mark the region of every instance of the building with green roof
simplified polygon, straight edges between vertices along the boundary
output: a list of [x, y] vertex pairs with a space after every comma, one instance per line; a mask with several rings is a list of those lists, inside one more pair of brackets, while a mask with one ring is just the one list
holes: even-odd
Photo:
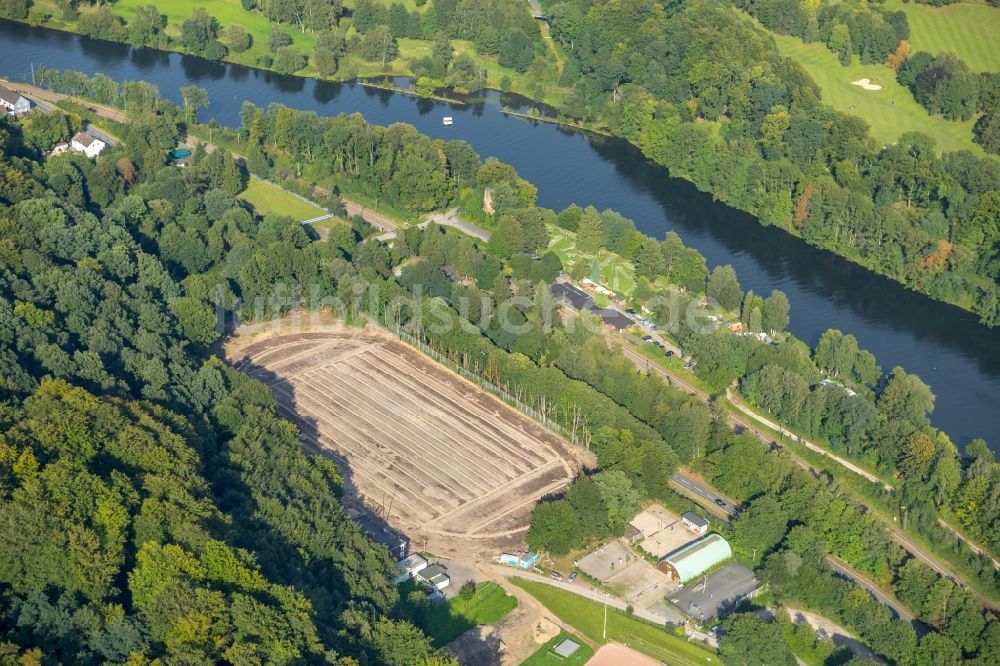
[[712, 533], [693, 541], [666, 555], [659, 561], [657, 568], [671, 577], [674, 581], [685, 583], [701, 574], [716, 565], [732, 557], [732, 550], [727, 541], [720, 534]]

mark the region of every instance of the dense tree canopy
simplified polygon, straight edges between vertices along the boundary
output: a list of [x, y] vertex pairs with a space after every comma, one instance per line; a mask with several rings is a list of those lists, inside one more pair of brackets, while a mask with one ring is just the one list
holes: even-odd
[[266, 387], [202, 355], [218, 336], [216, 313], [283, 280], [305, 284], [319, 277], [325, 251], [344, 256], [333, 246], [312, 246], [297, 222], [280, 218], [262, 218], [235, 198], [245, 179], [227, 153], [196, 151], [187, 170], [165, 165], [165, 150], [174, 146], [182, 111], [162, 105], [157, 113], [139, 113], [120, 131], [126, 142], [93, 161], [72, 154], [36, 161], [68, 129], [66, 122], [32, 117], [24, 128], [0, 120], [0, 248], [0, 360], [4, 406], [0, 420], [0, 639], [63, 663], [225, 662], [324, 663], [350, 657], [369, 663], [400, 663], [399, 654], [437, 657], [427, 637], [407, 622], [393, 618], [397, 597], [392, 559], [351, 521], [339, 501], [343, 479], [332, 461], [302, 455], [295, 427], [280, 417]]

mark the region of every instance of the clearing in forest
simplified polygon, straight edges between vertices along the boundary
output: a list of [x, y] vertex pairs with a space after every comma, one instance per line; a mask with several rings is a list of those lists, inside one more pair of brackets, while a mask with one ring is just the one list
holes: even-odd
[[240, 194], [239, 198], [249, 202], [259, 214], [264, 215], [271, 214], [289, 216], [298, 221], [302, 221], [326, 214], [328, 211], [293, 195], [261, 179], [255, 177], [250, 179], [246, 190]]
[[301, 424], [305, 449], [336, 458], [344, 471], [349, 502], [354, 494], [366, 507], [412, 538], [423, 541], [429, 536], [440, 549], [468, 540], [503, 548], [522, 542], [531, 510], [539, 498], [567, 486], [577, 471], [576, 450], [568, 442], [387, 333], [343, 327], [327, 332], [303, 332], [256, 339], [227, 355], [242, 370], [269, 385], [285, 416]]

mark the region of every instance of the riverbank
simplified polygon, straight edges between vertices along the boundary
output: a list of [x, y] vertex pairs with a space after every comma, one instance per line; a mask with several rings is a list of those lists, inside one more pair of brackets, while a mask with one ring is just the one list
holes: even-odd
[[[813, 244], [803, 238], [802, 232], [789, 223], [778, 226], [782, 231], [798, 241], [805, 242], [818, 249], [844, 259], [876, 275], [887, 278], [908, 290], [979, 316], [980, 322], [989, 325], [1000, 323], [1000, 319], [983, 310], [984, 304], [989, 302], [984, 292], [975, 297], [978, 290], [968, 286], [954, 296], [938, 293], [930, 293], [935, 283], [926, 281], [910, 284], [900, 276], [892, 274], [873, 260], [867, 260], [863, 257], [841, 253], [836, 249]], [[652, 157], [644, 151], [646, 157], [662, 167], [667, 168], [670, 174], [696, 184], [700, 190], [711, 193], [713, 197], [737, 209], [749, 212], [758, 223], [764, 224], [756, 215], [724, 192], [717, 192], [698, 184], [698, 178], [676, 165], [670, 165]], [[523, 113], [525, 117], [578, 131], [583, 130], [605, 136], [618, 136], [602, 123], [588, 123], [582, 124], [559, 117], [539, 117]], [[289, 77], [304, 79], [313, 78], [318, 81], [340, 82], [356, 80], [365, 85], [371, 85], [362, 79], [366, 72], [348, 67], [342, 67], [334, 77], [318, 77], [315, 72], [307, 68]], [[397, 66], [391, 63], [385, 72], [367, 72], [374, 76], [407, 76], [412, 74], [404, 62]], [[249, 63], [228, 53], [224, 61], [262, 71], [275, 71], [261, 68], [259, 63]], [[544, 91], [541, 101], [531, 100], [536, 103], [557, 104], [561, 95]], [[63, 22], [49, 25], [54, 29], [73, 33], [76, 26]], [[525, 86], [514, 86], [513, 91], [532, 99], [532, 91]], [[393, 86], [392, 91], [420, 97], [415, 91]], [[169, 46], [164, 50], [182, 53], [180, 49]], [[439, 94], [450, 103], [456, 103], [455, 99]], [[519, 111], [505, 110], [513, 115], [523, 115]], [[630, 144], [643, 151], [643, 147], [630, 142]]]
[[[194, 4], [179, 3], [157, 8], [167, 24], [150, 43], [142, 45], [106, 36], [94, 37], [80, 30], [79, 19], [57, 18], [63, 14], [53, 0], [35, 0], [32, 7], [48, 19], [40, 23], [30, 17], [23, 19], [9, 17], [5, 19], [27, 25], [132, 47], [196, 57], [204, 56], [182, 47], [180, 26], [189, 18], [194, 7], [204, 7], [218, 22], [217, 40], [226, 47], [225, 56], [213, 62], [223, 62], [281, 76], [311, 79], [333, 83], [363, 82], [369, 79], [403, 77], [413, 79], [412, 61], [429, 55], [431, 42], [423, 39], [397, 38], [398, 56], [384, 64], [367, 60], [355, 51], [347, 52], [340, 59], [336, 72], [324, 75], [317, 70], [313, 62], [318, 33], [301, 30], [295, 26], [273, 23], [260, 13], [242, 9], [239, 4], [225, 0], [207, 0]], [[529, 97], [536, 84], [530, 75], [499, 65], [495, 57], [480, 55], [474, 44], [467, 40], [451, 39], [455, 55], [467, 55], [495, 84], [482, 89], [500, 91], [500, 81], [505, 78], [509, 81], [509, 91]], [[276, 27], [288, 36], [291, 45], [299, 49], [306, 57], [305, 66], [292, 72], [283, 72], [274, 65], [275, 53], [268, 48], [271, 29]], [[104, 6], [127, 23], [139, 9], [150, 4], [147, 0], [123, 0]], [[225, 29], [232, 25], [243, 26], [248, 36], [248, 48], [236, 51]], [[562, 91], [544, 91], [540, 103], [556, 104], [562, 99]], [[97, 11], [98, 7], [81, 6], [78, 10], [81, 15]]]
[[[408, 95], [394, 95], [357, 85], [343, 85], [276, 76], [188, 57], [137, 50], [57, 32], [32, 29], [17, 23], [0, 20], [0, 38], [6, 53], [0, 72], [17, 80], [30, 79], [31, 64], [105, 74], [117, 80], [145, 80], [160, 87], [162, 97], [180, 104], [179, 87], [200, 84], [210, 92], [209, 114], [228, 127], [238, 126], [244, 99], [262, 108], [275, 101], [323, 116], [358, 113], [377, 125], [407, 123], [433, 138], [467, 140], [480, 155], [497, 157], [539, 187], [539, 205], [559, 210], [572, 203], [615, 210], [635, 221], [640, 231], [658, 238], [673, 230], [705, 256], [709, 266], [730, 264], [737, 270], [742, 287], [763, 295], [776, 288], [787, 293], [794, 314], [790, 332], [813, 345], [827, 327], [851, 332], [889, 368], [899, 365], [919, 374], [938, 394], [933, 424], [949, 433], [960, 446], [974, 437], [986, 437], [991, 443], [1000, 442], [1000, 358], [995, 353], [1000, 335], [974, 323], [964, 312], [906, 290], [828, 252], [820, 252], [777, 229], [760, 227], [744, 214], [715, 201], [680, 178], [666, 178], [664, 171], [623, 140], [576, 132], [551, 123], [527, 123], [501, 112], [500, 96], [492, 92], [471, 106], [448, 108]], [[440, 113], [455, 116], [455, 127], [442, 128]]]

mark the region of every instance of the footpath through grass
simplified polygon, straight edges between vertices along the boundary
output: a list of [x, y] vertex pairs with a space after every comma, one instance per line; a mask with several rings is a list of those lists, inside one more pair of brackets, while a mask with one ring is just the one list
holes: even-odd
[[[565, 631], [561, 631], [558, 635], [540, 647], [537, 651], [522, 662], [521, 666], [583, 666], [593, 655], [593, 650], [578, 637]], [[553, 652], [556, 646], [566, 639], [572, 640], [580, 646], [574, 654], [568, 658], [560, 657]]]
[[546, 584], [513, 577], [512, 583], [524, 589], [564, 622], [570, 625], [596, 643], [602, 644], [612, 641], [619, 642], [670, 665], [689, 666], [723, 663], [715, 653], [691, 643], [667, 631], [610, 608], [607, 612], [607, 639], [603, 637], [604, 608], [602, 604]]
[[894, 11], [902, 10], [907, 16], [911, 31], [910, 42], [912, 51], [927, 51], [932, 53], [953, 52], [966, 62], [974, 72], [1000, 72], [1000, 7], [992, 7], [983, 2], [963, 2], [941, 7], [934, 7], [913, 2], [905, 3], [900, 0], [886, 0], [885, 8]]
[[270, 214], [289, 216], [298, 221], [302, 221], [326, 214], [324, 209], [296, 197], [289, 193], [253, 176], [249, 182], [247, 189], [238, 197], [252, 204], [257, 212], [263, 215]]
[[[418, 623], [432, 636], [434, 646], [440, 647], [450, 642], [472, 627], [497, 623], [517, 606], [517, 599], [508, 593], [499, 585], [491, 580], [477, 586], [471, 598], [465, 600], [460, 594], [440, 605], [428, 607], [422, 611], [422, 618]], [[412, 591], [418, 591], [412, 580], [400, 586], [401, 605], [412, 615], [419, 617], [421, 612], [411, 604], [408, 597]]]
[[[882, 144], [894, 144], [903, 133], [914, 131], [923, 133], [933, 138], [938, 153], [968, 150], [979, 156], [986, 155], [981, 147], [972, 141], [973, 119], [962, 122], [949, 121], [940, 116], [930, 116], [924, 107], [917, 103], [909, 90], [896, 82], [894, 71], [882, 64], [861, 65], [856, 57], [850, 66], [842, 66], [836, 56], [822, 43], [806, 43], [798, 38], [771, 33], [775, 39], [781, 54], [798, 61], [821, 88], [823, 102], [844, 113], [860, 117], [869, 124], [874, 138]], [[883, 87], [880, 91], [869, 91], [850, 83], [863, 78]]]

